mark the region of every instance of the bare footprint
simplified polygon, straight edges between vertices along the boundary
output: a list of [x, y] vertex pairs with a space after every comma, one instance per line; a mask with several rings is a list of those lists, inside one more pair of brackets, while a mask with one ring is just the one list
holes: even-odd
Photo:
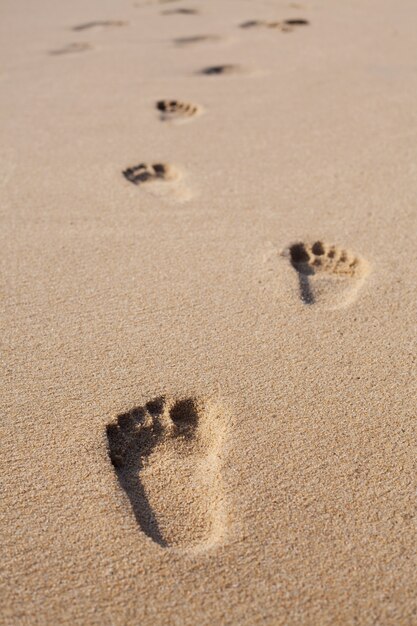
[[336, 246], [327, 244], [317, 240], [313, 245], [301, 242], [292, 244], [286, 252], [289, 256], [292, 267], [297, 271], [299, 282], [300, 298], [307, 305], [320, 305], [326, 308], [336, 309], [345, 306], [354, 300], [368, 272], [368, 265], [364, 259]]
[[182, 176], [182, 172], [178, 169], [170, 164], [162, 163], [149, 164], [145, 163], [141, 163], [135, 166], [129, 167], [123, 171], [123, 175], [128, 181], [137, 186], [144, 186], [146, 190], [157, 196], [162, 197], [170, 196], [179, 201], [186, 201], [190, 199], [192, 195], [188, 187], [181, 183]]
[[127, 180], [136, 185], [140, 185], [144, 183], [155, 181], [171, 181], [179, 178], [179, 174], [175, 168], [168, 164], [164, 164], [160, 163], [151, 165], [151, 164], [142, 163], [132, 167], [130, 167], [123, 171], [123, 175]]
[[129, 22], [118, 20], [98, 20], [95, 21], [84, 23], [73, 27], [72, 30], [75, 31], [81, 31], [93, 29], [98, 29], [112, 27], [117, 27], [126, 26]]
[[295, 18], [297, 19], [289, 19], [281, 21], [250, 20], [241, 24], [240, 27], [243, 28], [263, 27], [272, 29], [276, 29], [282, 32], [292, 32], [295, 27], [309, 24], [308, 20], [302, 19]]
[[172, 15], [176, 14], [189, 15], [195, 15], [199, 13], [199, 11], [195, 9], [187, 8], [178, 8], [176, 9], [172, 9], [163, 11], [162, 14], [165, 15]]
[[220, 456], [227, 425], [225, 413], [214, 403], [193, 398], [166, 399], [162, 397], [150, 401], [143, 407], [135, 408], [128, 413], [122, 414], [106, 428], [109, 457], [116, 471], [119, 482], [126, 493], [141, 531], [162, 547], [172, 547], [190, 550], [199, 550], [209, 548], [221, 540], [226, 530], [225, 511], [221, 477], [221, 463]]
[[195, 35], [197, 36], [183, 37], [174, 39], [174, 43], [179, 46], [183, 46], [192, 45], [200, 43], [210, 43], [219, 42], [223, 40], [222, 36], [216, 35]]
[[82, 42], [75, 43], [69, 44], [61, 49], [51, 50], [48, 54], [54, 55], [58, 55], [78, 53], [87, 51], [92, 49], [92, 46], [88, 43]]
[[198, 73], [211, 76], [218, 75], [225, 75], [238, 74], [243, 72], [243, 68], [241, 66], [232, 64], [224, 64], [226, 65], [211, 66], [204, 68]]
[[202, 113], [202, 108], [198, 105], [191, 103], [184, 102], [176, 100], [161, 100], [156, 103], [156, 107], [160, 113], [160, 119], [164, 121], [183, 122], [189, 121]]

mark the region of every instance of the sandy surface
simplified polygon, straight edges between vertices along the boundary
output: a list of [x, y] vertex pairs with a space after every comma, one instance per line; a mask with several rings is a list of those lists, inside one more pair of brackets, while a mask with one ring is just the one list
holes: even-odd
[[[192, 0], [166, 3], [119, 0], [2, 0], [0, 23], [1, 197], [3, 348], [1, 623], [9, 625], [95, 624], [100, 625], [416, 625], [415, 496], [415, 381], [413, 377], [417, 172], [416, 0], [316, 0], [299, 4], [267, 0]], [[309, 24], [288, 25], [287, 19], [308, 20]]]

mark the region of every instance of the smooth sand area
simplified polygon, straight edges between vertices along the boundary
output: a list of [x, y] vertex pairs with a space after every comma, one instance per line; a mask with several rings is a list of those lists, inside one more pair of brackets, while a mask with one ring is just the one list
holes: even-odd
[[416, 525], [416, 379], [415, 375], [417, 152], [416, 0], [310, 0], [294, 3], [275, 0], [2, 0], [0, 11], [1, 203], [3, 386], [0, 623], [9, 626], [218, 626], [332, 626], [336, 625], [411, 626], [417, 624]]

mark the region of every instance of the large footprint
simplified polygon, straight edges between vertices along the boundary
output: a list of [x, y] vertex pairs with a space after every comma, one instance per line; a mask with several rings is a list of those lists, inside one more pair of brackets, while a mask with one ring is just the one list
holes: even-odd
[[311, 244], [300, 242], [291, 245], [288, 250], [291, 263], [298, 274], [300, 292], [300, 296], [303, 302], [308, 305], [320, 305], [326, 308], [336, 309], [347, 305], [355, 299], [364, 279], [368, 272], [368, 265], [364, 259], [334, 245], [329, 245], [320, 241]]
[[163, 547], [175, 547], [190, 550], [204, 549], [213, 546], [223, 537], [225, 530], [225, 509], [221, 478], [220, 455], [227, 424], [224, 413], [215, 403], [189, 398], [171, 399], [157, 398], [140, 407], [119, 416], [116, 421], [107, 425], [107, 433], [109, 454], [120, 484], [127, 494], [140, 529], [156, 543]]

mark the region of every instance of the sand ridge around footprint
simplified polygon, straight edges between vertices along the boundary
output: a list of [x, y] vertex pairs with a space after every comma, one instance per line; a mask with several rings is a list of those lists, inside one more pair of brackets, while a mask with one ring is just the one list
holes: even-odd
[[212, 401], [188, 397], [172, 398], [158, 397], [137, 408], [121, 415], [106, 427], [109, 457], [115, 469], [119, 483], [127, 495], [140, 530], [161, 547], [194, 550], [206, 549], [218, 543], [224, 536], [226, 529], [226, 513], [221, 474], [221, 453], [228, 423], [227, 415], [223, 408]]
[[201, 106], [196, 104], [177, 100], [160, 100], [156, 102], [156, 107], [160, 114], [160, 120], [165, 121], [178, 122], [182, 123], [190, 120], [202, 114], [203, 110]]
[[299, 294], [303, 303], [307, 305], [313, 305], [331, 309], [337, 309], [347, 305], [356, 299], [358, 291], [369, 271], [369, 266], [365, 259], [349, 251], [335, 245], [330, 245], [318, 240], [313, 243], [297, 242], [289, 246], [283, 253], [290, 261], [292, 267], [296, 270], [299, 283]]

